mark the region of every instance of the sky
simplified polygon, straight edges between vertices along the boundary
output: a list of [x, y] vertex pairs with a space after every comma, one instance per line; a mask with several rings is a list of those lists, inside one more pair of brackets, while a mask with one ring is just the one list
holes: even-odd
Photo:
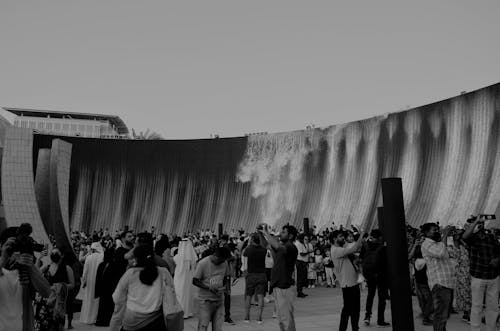
[[415, 1], [388, 0], [370, 1], [294, 1], [233, 0], [187, 1], [114, 0], [56, 1], [0, 0], [0, 106], [119, 115], [129, 127], [141, 131], [148, 129], [159, 133], [166, 139], [208, 138], [213, 133], [228, 137], [258, 132], [278, 132], [302, 129], [311, 124], [321, 127], [354, 121], [433, 102], [500, 82], [500, 1], [465, 0]]

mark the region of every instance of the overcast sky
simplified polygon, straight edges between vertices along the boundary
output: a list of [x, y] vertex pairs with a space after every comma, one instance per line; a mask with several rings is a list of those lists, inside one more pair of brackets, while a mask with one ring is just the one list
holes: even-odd
[[289, 1], [165, 1], [127, 0], [43, 1], [0, 1], [0, 105], [66, 111], [107, 113], [121, 116], [130, 128], [155, 130], [166, 138], [202, 138], [218, 132], [222, 137], [239, 136], [249, 132], [300, 130], [311, 123], [321, 127], [365, 118], [425, 104], [500, 82], [500, 1], [400, 1]]

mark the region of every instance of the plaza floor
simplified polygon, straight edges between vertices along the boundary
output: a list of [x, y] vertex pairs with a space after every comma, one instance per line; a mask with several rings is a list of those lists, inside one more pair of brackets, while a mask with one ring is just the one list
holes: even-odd
[[[314, 289], [307, 289], [308, 297], [304, 299], [297, 298], [295, 302], [295, 311], [296, 329], [299, 331], [327, 331], [338, 330], [342, 305], [342, 295], [340, 289], [322, 288], [316, 288]], [[257, 307], [252, 307], [251, 316], [254, 320], [249, 323], [244, 323], [243, 287], [244, 281], [240, 280], [233, 288], [232, 303], [231, 308], [232, 318], [237, 325], [224, 324], [223, 331], [279, 331], [277, 319], [272, 318], [273, 307], [271, 303], [266, 305], [264, 311], [264, 323], [260, 325], [255, 321], [257, 311]], [[460, 315], [453, 314], [449, 319], [447, 329], [455, 331], [463, 331], [470, 330], [470, 326], [462, 321], [461, 322]], [[433, 326], [423, 326], [420, 318], [418, 318], [419, 310], [415, 296], [414, 299], [414, 305], [415, 327], [415, 331], [431, 331]], [[109, 328], [85, 325], [78, 323], [78, 313], [74, 325], [76, 331], [103, 331]], [[197, 330], [197, 318], [185, 319], [185, 331], [193, 331]], [[375, 324], [367, 327], [360, 322], [360, 330], [364, 331], [368, 330], [379, 329]], [[386, 310], [386, 320], [391, 323], [390, 308], [389, 301]], [[365, 299], [367, 292], [365, 289], [362, 293], [361, 305], [364, 307]], [[373, 311], [376, 315], [377, 298], [375, 298]], [[364, 309], [362, 308], [361, 318], [364, 318]], [[391, 326], [382, 330], [392, 330]]]

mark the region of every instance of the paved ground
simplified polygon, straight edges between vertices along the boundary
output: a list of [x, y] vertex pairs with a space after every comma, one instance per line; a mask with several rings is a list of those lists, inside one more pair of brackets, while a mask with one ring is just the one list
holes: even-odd
[[[297, 330], [301, 331], [305, 330], [310, 331], [327, 331], [338, 330], [340, 315], [342, 304], [342, 297], [340, 289], [320, 288], [306, 290], [309, 295], [306, 299], [297, 299], [295, 303], [296, 315], [296, 322]], [[224, 331], [261, 331], [279, 331], [277, 320], [272, 318], [272, 304], [266, 305], [264, 312], [264, 324], [258, 325], [255, 320], [248, 324], [243, 322], [244, 315], [243, 302], [243, 281], [239, 281], [233, 289], [232, 304], [232, 318], [237, 324], [233, 326], [226, 324], [222, 327]], [[448, 323], [447, 330], [458, 331], [463, 331], [470, 330], [469, 325], [461, 321], [459, 315], [452, 315]], [[418, 316], [419, 312], [418, 305], [415, 297], [414, 300], [415, 331], [431, 331], [432, 327], [422, 325], [421, 320]], [[109, 329], [106, 328], [84, 325], [75, 322], [75, 329], [78, 331], [103, 331]], [[190, 331], [197, 330], [197, 318], [185, 319], [185, 330]], [[386, 321], [391, 322], [389, 302], [386, 311]], [[360, 326], [360, 330], [370, 330], [379, 329], [374, 325], [368, 327]], [[362, 293], [361, 303], [363, 308], [367, 292], [365, 289]], [[250, 318], [256, 318], [256, 307], [251, 307], [254, 313]], [[377, 298], [375, 298], [374, 307], [374, 311], [376, 315]], [[363, 310], [361, 317], [364, 318], [364, 309]], [[392, 328], [385, 328], [385, 330], [392, 330]]]

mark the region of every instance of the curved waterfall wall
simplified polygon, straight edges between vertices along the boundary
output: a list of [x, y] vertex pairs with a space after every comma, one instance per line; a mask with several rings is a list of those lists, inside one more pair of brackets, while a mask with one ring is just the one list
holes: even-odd
[[[79, 138], [62, 138], [73, 145], [70, 191], [70, 214], [72, 228], [90, 230], [107, 227], [115, 229], [128, 225], [139, 230], [155, 226], [165, 232], [181, 232], [215, 227], [221, 221], [227, 231], [239, 228], [252, 229], [261, 221], [277, 225], [289, 222], [299, 225], [303, 217], [309, 217], [312, 223], [320, 227], [332, 224], [370, 224], [376, 219], [376, 207], [381, 205], [380, 179], [384, 177], [402, 177], [407, 222], [417, 225], [430, 221], [438, 221], [442, 224], [463, 222], [470, 213], [496, 213], [500, 200], [500, 83], [477, 91], [403, 112], [325, 128], [236, 138], [175, 141], [152, 141], [106, 140]], [[48, 145], [53, 136], [36, 135], [35, 150]]]

